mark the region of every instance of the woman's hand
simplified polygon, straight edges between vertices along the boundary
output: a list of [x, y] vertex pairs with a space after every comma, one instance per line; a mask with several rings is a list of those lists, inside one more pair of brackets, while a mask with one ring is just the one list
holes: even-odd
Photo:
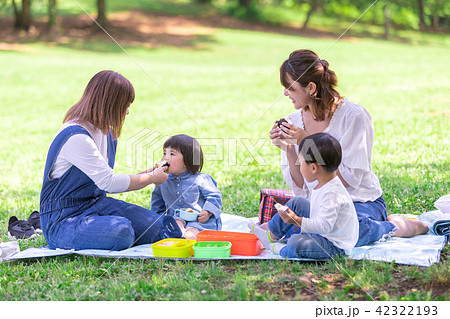
[[138, 173], [139, 174], [150, 174], [152, 172], [156, 169], [156, 164], [154, 167], [150, 168]]
[[297, 127], [291, 123], [283, 123], [280, 130], [280, 134], [281, 138], [288, 139], [292, 141], [293, 139], [295, 142], [295, 144], [299, 145], [302, 140], [309, 135], [306, 131], [298, 127]]
[[144, 171], [134, 175], [130, 175], [130, 183], [127, 191], [133, 191], [141, 189], [152, 183], [158, 186], [163, 183], [168, 179], [168, 175], [164, 172], [168, 169], [165, 165], [164, 167], [158, 168], [153, 167]]
[[157, 186], [159, 186], [165, 182], [168, 178], [168, 175], [164, 172], [169, 168], [166, 166], [162, 166], [164, 167], [156, 168], [155, 167], [151, 169], [150, 168], [148, 174], [152, 176], [151, 182]]
[[295, 144], [293, 140], [290, 141], [285, 139], [282, 134], [284, 134], [283, 133], [276, 123], [272, 128], [270, 132], [270, 138], [272, 142], [272, 144], [284, 151], [290, 146]]
[[208, 221], [212, 214], [208, 211], [204, 210], [202, 210], [199, 215], [197, 219], [198, 222], [200, 223], [204, 223]]

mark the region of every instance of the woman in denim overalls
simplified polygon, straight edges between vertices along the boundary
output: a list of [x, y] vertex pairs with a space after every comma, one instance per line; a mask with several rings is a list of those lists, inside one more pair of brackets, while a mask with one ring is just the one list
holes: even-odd
[[181, 231], [173, 217], [160, 215], [148, 209], [106, 196], [107, 192], [115, 193], [140, 189], [150, 184], [160, 185], [167, 180], [166, 167], [150, 169], [135, 175], [114, 174], [113, 169], [118, 138], [129, 107], [134, 99], [134, 89], [130, 82], [120, 74], [112, 71], [101, 71], [90, 80], [80, 101], [73, 106], [67, 113], [62, 127], [54, 139], [48, 152], [40, 198], [40, 206], [41, 222], [44, 235], [50, 248], [75, 249], [90, 249], [123, 250], [135, 245], [152, 243], [166, 237], [181, 237]]

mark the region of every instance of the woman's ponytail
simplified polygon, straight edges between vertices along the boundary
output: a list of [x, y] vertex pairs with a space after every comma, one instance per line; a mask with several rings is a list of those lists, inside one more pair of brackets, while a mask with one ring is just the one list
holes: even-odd
[[339, 99], [341, 98], [340, 94], [336, 91], [337, 81], [337, 77], [334, 71], [333, 71], [328, 68], [329, 64], [327, 60], [319, 60], [323, 68], [322, 75], [320, 82], [320, 92], [318, 92], [318, 96], [321, 101], [316, 101], [318, 105], [321, 104], [327, 111], [331, 111], [332, 106], [337, 98]]

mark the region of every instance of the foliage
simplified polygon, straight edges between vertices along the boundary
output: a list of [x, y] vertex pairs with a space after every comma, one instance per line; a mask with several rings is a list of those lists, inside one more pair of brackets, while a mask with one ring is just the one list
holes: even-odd
[[[123, 46], [139, 66], [107, 37], [72, 39], [47, 45], [40, 43], [13, 43], [1, 50], [0, 67], [3, 73], [0, 79], [0, 116], [2, 123], [0, 134], [0, 241], [7, 241], [7, 222], [12, 214], [24, 219], [39, 206], [39, 193], [47, 150], [68, 108], [79, 99], [89, 78], [101, 69], [117, 70], [131, 80], [136, 90], [136, 99], [130, 109], [119, 144], [116, 173], [131, 173], [143, 169], [129, 164], [129, 141], [144, 128], [167, 134], [185, 133], [196, 137], [204, 144], [224, 140], [238, 140], [236, 153], [224, 143], [219, 158], [208, 148], [204, 171], [215, 177], [224, 196], [224, 212], [247, 217], [257, 216], [259, 189], [263, 187], [286, 188], [279, 169], [279, 153], [266, 137], [274, 120], [293, 111], [289, 100], [284, 97], [278, 76], [278, 67], [293, 49], [311, 48], [330, 62], [330, 67], [338, 73], [340, 94], [368, 108], [374, 120], [375, 142], [372, 161], [374, 170], [380, 179], [389, 213], [418, 213], [433, 209], [434, 200], [450, 192], [450, 156], [448, 96], [449, 79], [446, 72], [439, 72], [448, 54], [448, 36], [426, 34], [426, 42], [420, 33], [412, 33], [410, 42], [399, 42], [368, 39], [342, 39], [332, 46], [334, 38], [318, 38], [232, 29], [211, 28], [207, 36], [194, 34], [186, 39], [191, 46], [162, 45], [151, 49], [136, 41]], [[0, 300], [372, 300], [450, 300], [449, 245], [445, 245], [440, 262], [427, 268], [344, 258], [335, 262], [307, 263], [284, 261], [210, 261], [206, 262], [93, 258], [80, 256], [64, 256], [0, 264]], [[152, 186], [140, 191], [110, 195], [149, 208]], [[240, 140], [247, 139], [254, 145], [262, 138], [265, 142], [259, 153], [264, 161], [256, 160]], [[198, 122], [198, 127], [145, 73], [149, 74], [174, 97], [178, 104]], [[45, 238], [20, 241], [21, 249], [46, 245]], [[172, 12], [186, 8], [171, 6]], [[70, 14], [81, 14], [69, 7]], [[148, 2], [132, 1], [140, 5]], [[96, 11], [94, 2], [90, 10]]]
[[[224, 1], [214, 0], [154, 0], [150, 1], [136, 0], [119, 3], [113, 0], [106, 1], [108, 13], [118, 8], [147, 7], [157, 11], [161, 7], [158, 2], [174, 3], [181, 4], [196, 3], [205, 8], [209, 7], [218, 12], [223, 12], [239, 19], [274, 24], [285, 24], [302, 19], [303, 24], [311, 9], [313, 15], [323, 14], [329, 17], [336, 17], [353, 21], [359, 17], [368, 8], [373, 5], [361, 18], [361, 22], [381, 25], [385, 24], [384, 7], [388, 6], [390, 15], [389, 19], [394, 27], [408, 29], [419, 30], [420, 16], [418, 0], [404, 0], [384, 1], [362, 0], [358, 1], [344, 0], [259, 0], [228, 0]], [[424, 19], [425, 27], [431, 30], [450, 30], [450, 2], [442, 0], [423, 0], [424, 6]], [[38, 16], [45, 16], [49, 13], [48, 6], [54, 1], [42, 0], [32, 0], [32, 14]], [[0, 0], [0, 12], [7, 12], [12, 15], [12, 0]], [[82, 5], [89, 9], [95, 7], [96, 3], [80, 1]], [[57, 5], [64, 8], [68, 5], [61, 2]]]

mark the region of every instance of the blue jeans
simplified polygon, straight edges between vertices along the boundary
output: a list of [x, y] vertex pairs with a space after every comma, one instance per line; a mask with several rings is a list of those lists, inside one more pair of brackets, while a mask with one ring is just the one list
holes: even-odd
[[[373, 202], [354, 202], [355, 209], [357, 214], [359, 225], [359, 238], [355, 247], [357, 247], [371, 244], [386, 236], [390, 236], [395, 229], [395, 225], [387, 221], [387, 216], [386, 207], [383, 196], [381, 196]], [[300, 212], [308, 212], [308, 215], [303, 217], [309, 217], [309, 201], [302, 197], [297, 196], [291, 199], [287, 204], [297, 215], [302, 216]], [[289, 225], [284, 228], [275, 228], [275, 232], [270, 231], [279, 238], [282, 238], [276, 234], [276, 232], [283, 233], [286, 231], [286, 237], [288, 237], [294, 233], [292, 225]], [[279, 215], [277, 219], [281, 219]], [[299, 233], [300, 229], [296, 232]]]
[[[331, 259], [334, 255], [345, 254], [343, 250], [337, 247], [324, 237], [318, 234], [301, 233], [301, 228], [294, 225], [285, 223], [277, 213], [268, 223], [269, 230], [277, 237], [287, 239], [287, 245], [281, 249], [280, 254], [281, 256], [291, 258], [307, 258], [321, 260]], [[297, 196], [289, 200], [286, 204], [291, 210], [295, 212], [297, 216], [309, 218], [310, 214], [310, 201], [303, 197]]]
[[92, 249], [123, 250], [135, 245], [152, 243], [163, 238], [160, 231], [164, 228], [163, 221], [166, 216], [161, 216], [142, 207], [105, 196], [90, 203], [86, 203], [88, 207], [84, 206], [81, 213], [76, 214], [80, 207], [75, 207], [64, 209], [64, 213], [60, 214], [52, 213], [40, 215], [44, 224], [50, 224], [46, 238], [50, 248], [54, 249], [57, 248], [81, 250], [82, 249]]
[[383, 196], [381, 196], [373, 202], [354, 202], [354, 204], [357, 214], [359, 225], [359, 238], [355, 247], [372, 244], [385, 236], [389, 236], [395, 229], [395, 225], [387, 221], [387, 216], [386, 207]]

